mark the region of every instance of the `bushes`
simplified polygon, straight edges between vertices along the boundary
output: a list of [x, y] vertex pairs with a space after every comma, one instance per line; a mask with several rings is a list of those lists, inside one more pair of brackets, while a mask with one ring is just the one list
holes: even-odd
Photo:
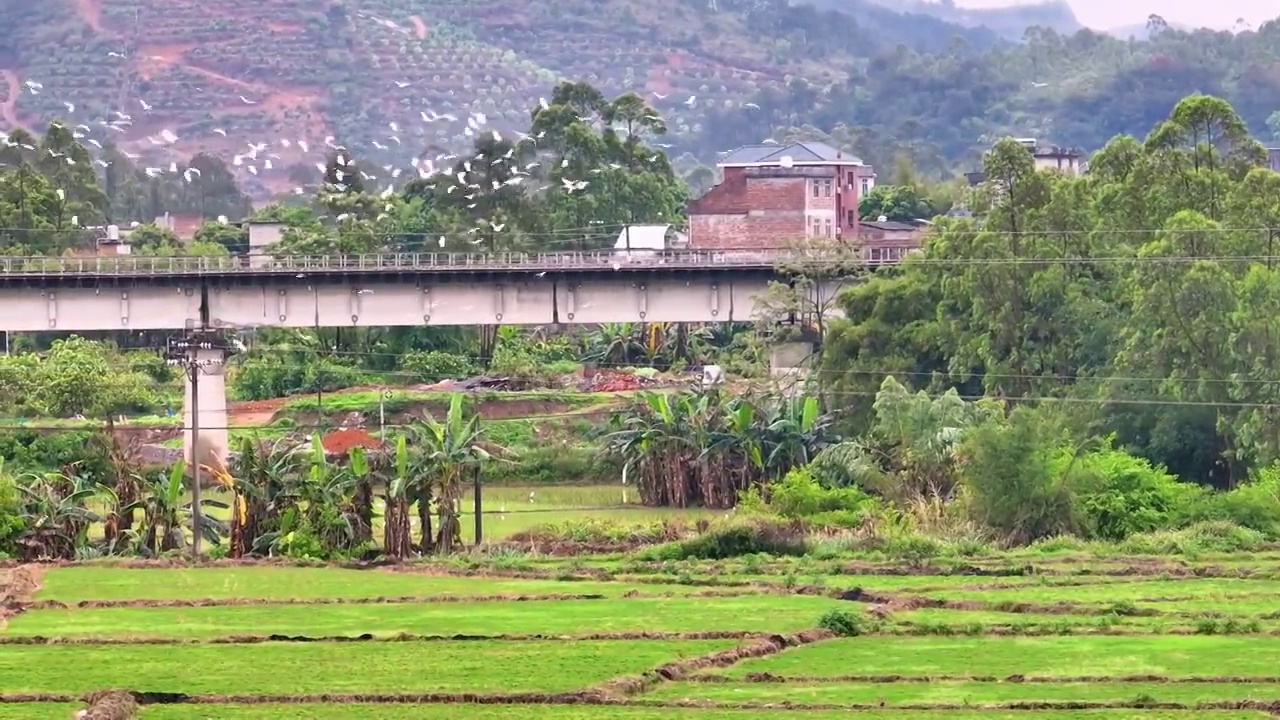
[[863, 634], [871, 629], [866, 617], [860, 613], [848, 610], [834, 609], [824, 614], [818, 621], [818, 627], [841, 637], [855, 637]]
[[[1075, 478], [1076, 510], [1084, 533], [1089, 536], [1112, 541], [1121, 540], [1135, 533], [1147, 532], [1180, 525], [1205, 491], [1201, 488], [1181, 481], [1161, 468], [1152, 467], [1148, 461], [1108, 446], [1101, 451], [1083, 455], [1075, 461]], [[1064, 458], [1060, 463], [1064, 472], [1071, 458]]]
[[694, 538], [657, 547], [643, 554], [644, 559], [659, 560], [679, 560], [692, 559], [719, 560], [761, 553], [778, 556], [802, 556], [807, 550], [803, 529], [799, 523], [784, 523], [761, 518], [752, 519], [731, 521]]
[[316, 359], [305, 363], [289, 362], [267, 357], [255, 357], [242, 362], [231, 377], [231, 389], [236, 398], [243, 400], [265, 400], [297, 394], [337, 391], [363, 384], [368, 379], [359, 369], [322, 359]]
[[0, 558], [10, 557], [15, 554], [15, 542], [24, 528], [24, 522], [22, 518], [19, 494], [13, 478], [0, 472]]
[[1257, 531], [1270, 538], [1280, 538], [1280, 466], [1272, 466], [1258, 471], [1249, 481], [1228, 492], [1203, 493], [1189, 512], [1192, 519], [1200, 521], [1224, 521]]
[[64, 430], [49, 433], [19, 429], [10, 431], [0, 431], [0, 456], [10, 468], [21, 471], [58, 468], [76, 464], [87, 472], [99, 470], [100, 457], [85, 450], [91, 446], [93, 432], [85, 430]]
[[743, 495], [739, 503], [745, 510], [770, 513], [786, 519], [803, 520], [813, 526], [855, 528], [861, 525], [870, 511], [874, 510], [877, 502], [859, 488], [852, 486], [837, 488], [828, 488], [820, 484], [809, 467], [793, 469], [785, 475], [783, 479], [768, 486], [768, 502], [764, 501], [758, 490], [752, 489]]
[[1062, 463], [1062, 434], [1043, 416], [1028, 408], [1018, 408], [1005, 423], [988, 423], [974, 429], [961, 450], [965, 458], [961, 475], [967, 488], [968, 508], [973, 519], [1004, 536], [1011, 543], [1024, 544], [1057, 534], [1074, 532], [1078, 525], [1068, 476], [1072, 469], [1070, 462]]
[[462, 355], [439, 351], [428, 351], [424, 352], [412, 352], [403, 356], [400, 365], [402, 370], [414, 374], [420, 383], [433, 383], [448, 379], [461, 379], [473, 376], [478, 372], [478, 368], [470, 358]]

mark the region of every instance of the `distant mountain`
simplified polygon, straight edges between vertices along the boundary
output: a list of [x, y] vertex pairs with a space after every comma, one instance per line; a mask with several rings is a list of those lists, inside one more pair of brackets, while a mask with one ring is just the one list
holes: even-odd
[[[1070, 6], [1065, 0], [1047, 0], [1043, 2], [1032, 2], [1000, 8], [968, 8], [958, 7], [953, 0], [866, 0], [897, 12], [931, 16], [949, 23], [972, 28], [985, 27], [1007, 40], [1017, 41], [1022, 39], [1027, 29], [1034, 26], [1048, 27], [1063, 35], [1069, 35], [1083, 28]], [[839, 10], [841, 5], [854, 5], [850, 0], [813, 0], [820, 6]]]

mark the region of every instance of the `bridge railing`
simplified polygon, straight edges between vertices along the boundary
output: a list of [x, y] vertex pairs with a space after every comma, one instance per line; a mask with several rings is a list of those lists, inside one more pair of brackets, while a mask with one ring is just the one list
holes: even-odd
[[741, 250], [692, 250], [638, 251], [606, 250], [598, 251], [545, 253], [502, 252], [492, 253], [406, 253], [312, 256], [205, 257], [201, 256], [163, 257], [135, 256], [94, 257], [44, 257], [0, 256], [0, 275], [114, 275], [127, 276], [150, 275], [189, 275], [234, 273], [423, 271], [512, 270], [581, 270], [632, 267], [757, 267], [771, 265], [780, 260], [786, 252]]

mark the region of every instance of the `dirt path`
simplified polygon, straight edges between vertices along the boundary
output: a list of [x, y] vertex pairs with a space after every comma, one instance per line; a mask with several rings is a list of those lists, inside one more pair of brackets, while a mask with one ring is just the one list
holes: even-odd
[[0, 70], [0, 74], [7, 84], [7, 98], [0, 106], [0, 117], [9, 128], [14, 129], [18, 128], [27, 129], [17, 120], [16, 109], [16, 103], [21, 91], [21, 83], [16, 73], [10, 70]]
[[426, 24], [420, 16], [415, 15], [410, 17], [410, 20], [414, 27], [417, 38], [421, 40], [427, 38], [428, 29]]
[[96, 33], [103, 33], [101, 0], [75, 0], [75, 6], [78, 14], [90, 27]]

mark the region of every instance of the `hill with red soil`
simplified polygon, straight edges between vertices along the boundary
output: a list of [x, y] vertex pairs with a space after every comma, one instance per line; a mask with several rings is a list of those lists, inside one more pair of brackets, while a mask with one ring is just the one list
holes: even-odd
[[[783, 0], [564, 0], [554, 3], [523, 0], [202, 0], [53, 0], [0, 10], [9, 29], [0, 44], [0, 124], [41, 128], [56, 119], [89, 127], [90, 137], [104, 136], [156, 163], [210, 151], [228, 157], [258, 144], [256, 158], [237, 167], [257, 195], [296, 186], [302, 170], [324, 160], [326, 137], [346, 145], [375, 164], [402, 163], [428, 149], [455, 150], [475, 140], [467, 116], [483, 112], [492, 128], [526, 129], [531, 109], [561, 79], [585, 80], [611, 96], [637, 90], [663, 111], [677, 138], [696, 135], [708, 110], [740, 107], [763, 90], [780, 89], [795, 75], [820, 86], [840, 80], [857, 59], [898, 41], [872, 33], [864, 18], [851, 23], [847, 41], [817, 43], [813, 11], [794, 10]], [[111, 129], [104, 122], [128, 114], [133, 124]], [[156, 140], [163, 129], [178, 137], [176, 143]]]

